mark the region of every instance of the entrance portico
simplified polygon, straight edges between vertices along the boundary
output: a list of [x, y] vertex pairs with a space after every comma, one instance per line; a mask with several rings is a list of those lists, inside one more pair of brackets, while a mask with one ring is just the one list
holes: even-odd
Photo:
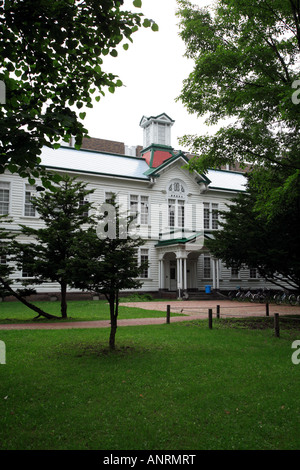
[[[197, 270], [198, 258], [203, 253], [208, 253], [204, 245], [204, 238], [202, 232], [188, 237], [160, 240], [156, 246], [158, 251], [159, 267], [159, 290], [176, 291], [180, 299], [186, 291], [197, 291], [199, 287], [198, 282]], [[218, 260], [213, 259], [212, 263], [213, 281], [213, 289], [219, 289], [219, 275]]]

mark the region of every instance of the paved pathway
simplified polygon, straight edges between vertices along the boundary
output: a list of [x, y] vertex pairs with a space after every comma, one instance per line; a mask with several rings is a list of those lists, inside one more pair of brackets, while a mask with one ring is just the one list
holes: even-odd
[[[172, 301], [150, 302], [131, 302], [119, 304], [131, 307], [142, 308], [148, 310], [163, 311], [162, 317], [156, 318], [126, 319], [118, 318], [118, 326], [136, 326], [143, 325], [162, 324], [166, 323], [166, 305], [171, 305], [171, 313], [180, 313], [185, 315], [178, 317], [171, 316], [171, 323], [201, 319], [208, 319], [208, 309], [212, 308], [214, 317], [216, 314], [216, 306], [219, 305], [220, 309], [221, 318], [230, 317], [266, 316], [266, 304], [240, 303], [224, 300], [226, 301]], [[0, 324], [0, 330], [47, 329], [105, 328], [110, 327], [110, 320], [102, 321], [59, 322], [15, 324]], [[283, 315], [292, 314], [296, 314], [300, 315], [300, 306], [293, 307], [289, 306], [284, 306], [270, 305], [269, 310], [271, 317], [275, 312]]]

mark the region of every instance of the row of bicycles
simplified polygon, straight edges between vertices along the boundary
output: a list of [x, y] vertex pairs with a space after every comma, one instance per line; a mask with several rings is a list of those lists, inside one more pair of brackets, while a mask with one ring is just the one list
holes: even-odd
[[250, 289], [247, 290], [239, 287], [234, 291], [229, 291], [228, 296], [231, 300], [244, 301], [248, 301], [258, 303], [275, 303], [278, 305], [283, 304], [295, 306], [300, 304], [300, 293], [292, 293], [285, 290], [277, 290], [265, 288], [259, 289], [254, 292]]

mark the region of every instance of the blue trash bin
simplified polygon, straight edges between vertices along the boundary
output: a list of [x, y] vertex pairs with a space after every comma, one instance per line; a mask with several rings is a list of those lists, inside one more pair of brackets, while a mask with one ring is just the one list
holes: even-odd
[[211, 286], [210, 285], [206, 285], [205, 288], [205, 293], [211, 293]]

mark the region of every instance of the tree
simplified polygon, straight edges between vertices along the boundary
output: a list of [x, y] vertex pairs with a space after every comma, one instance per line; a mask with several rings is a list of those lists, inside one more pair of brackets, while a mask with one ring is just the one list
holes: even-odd
[[73, 265], [78, 259], [78, 263], [84, 263], [86, 258], [84, 247], [89, 235], [88, 225], [93, 221], [88, 212], [93, 204], [86, 199], [93, 191], [86, 188], [87, 185], [66, 175], [62, 179], [55, 191], [46, 191], [39, 196], [32, 199], [32, 203], [39, 214], [40, 218], [44, 223], [44, 227], [40, 228], [27, 227], [22, 225], [21, 233], [29, 238], [28, 242], [19, 244], [19, 254], [18, 261], [21, 265], [25, 258], [27, 268], [31, 275], [28, 283], [43, 282], [49, 280], [60, 284], [61, 302], [61, 318], [67, 318], [67, 303], [66, 298], [67, 288], [73, 281]]
[[[17, 172], [23, 177], [29, 177], [31, 184], [41, 174], [43, 185], [50, 185], [46, 172], [39, 167], [42, 146], [57, 148], [61, 139], [68, 142], [71, 136], [75, 136], [76, 148], [80, 147], [82, 137], [88, 133], [81, 122], [86, 113], [79, 111], [84, 105], [88, 108], [93, 107], [92, 100], [93, 94], [99, 91], [94, 100], [99, 101], [105, 90], [113, 93], [117, 87], [122, 86], [122, 82], [117, 76], [105, 71], [104, 58], [109, 54], [114, 57], [118, 56], [117, 47], [124, 39], [123, 48], [128, 50], [128, 41], [132, 43], [132, 36], [142, 25], [157, 30], [157, 26], [152, 20], [144, 19], [142, 13], [133, 13], [122, 9], [123, 0], [84, 0], [14, 0], [0, 0], [0, 77], [1, 91], [5, 90], [5, 100], [0, 99], [0, 174], [6, 169], [13, 173]], [[141, 0], [133, 0], [133, 6], [141, 7]]]
[[12, 233], [10, 229], [8, 228], [11, 221], [7, 216], [0, 216], [0, 296], [3, 300], [4, 296], [13, 295], [18, 300], [41, 316], [41, 315], [49, 319], [57, 319], [57, 317], [45, 312], [41, 309], [27, 300], [27, 296], [34, 293], [34, 289], [14, 289], [14, 281], [11, 276], [14, 272], [14, 268], [13, 265], [16, 265], [17, 260], [20, 255], [20, 250], [18, 244], [16, 241], [16, 234]]
[[80, 287], [105, 296], [109, 304], [111, 325], [109, 343], [110, 349], [115, 349], [115, 339], [117, 328], [117, 322], [119, 311], [119, 292], [125, 289], [129, 290], [141, 287], [142, 283], [139, 278], [144, 271], [148, 266], [148, 262], [138, 263], [137, 254], [138, 249], [144, 245], [144, 241], [135, 233], [131, 233], [134, 228], [134, 216], [120, 213], [120, 208], [116, 202], [116, 195], [114, 195], [111, 200], [109, 205], [104, 206], [102, 215], [98, 218], [98, 222], [94, 230], [89, 231], [89, 242], [84, 246], [78, 247], [78, 252], [84, 248], [86, 259], [86, 263], [79, 263], [80, 256], [74, 262], [74, 273], [73, 280], [74, 286]]
[[[179, 10], [178, 14], [181, 21], [181, 36], [186, 45], [186, 56], [194, 60], [195, 68], [185, 81], [180, 97], [189, 112], [206, 117], [206, 124], [219, 124], [220, 128], [214, 135], [186, 136], [181, 141], [190, 146], [192, 151], [199, 155], [190, 161], [190, 168], [204, 173], [209, 167], [218, 167], [228, 164], [249, 164], [255, 167], [275, 168], [279, 171], [286, 169], [290, 170], [283, 181], [281, 188], [286, 193], [294, 184], [300, 173], [300, 115], [299, 111], [300, 61], [300, 3], [295, 0], [259, 0], [253, 3], [246, 0], [219, 0], [214, 10], [200, 9], [186, 0], [178, 0]], [[276, 187], [277, 195], [280, 188]]]
[[[298, 186], [298, 197], [291, 198], [290, 203], [282, 205], [281, 210], [277, 212], [276, 221], [267, 219], [268, 217], [256, 210], [256, 200], [260, 195], [256, 183], [256, 175], [250, 175], [246, 193], [240, 193], [230, 206], [230, 210], [221, 212], [222, 220], [220, 224], [222, 228], [215, 235], [214, 239], [209, 240], [207, 245], [212, 254], [223, 261], [227, 267], [235, 267], [239, 269], [245, 265], [257, 268], [259, 275], [281, 287], [286, 283], [292, 289], [300, 290], [300, 242], [299, 223], [300, 215], [299, 196], [300, 192]], [[274, 175], [264, 171], [265, 180], [274, 180], [279, 178], [278, 174]], [[260, 171], [259, 176], [262, 176]]]

